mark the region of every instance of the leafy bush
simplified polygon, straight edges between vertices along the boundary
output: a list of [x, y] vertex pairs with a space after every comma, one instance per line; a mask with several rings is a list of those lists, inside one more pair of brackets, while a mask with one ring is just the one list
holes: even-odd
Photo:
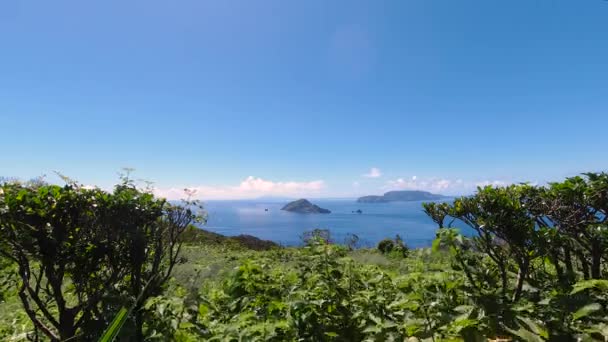
[[[606, 231], [608, 200], [608, 174], [602, 173], [569, 178], [561, 183], [553, 183], [546, 187], [538, 187], [525, 184], [502, 187], [480, 187], [474, 196], [456, 199], [453, 204], [443, 209], [440, 216], [446, 214], [469, 226], [476, 234], [470, 238], [466, 238], [453, 229], [440, 228], [437, 239], [432, 246], [434, 250], [448, 250], [452, 255], [452, 268], [464, 274], [466, 281], [463, 288], [476, 308], [482, 309], [474, 319], [485, 336], [498, 336], [513, 335], [526, 340], [580, 340], [603, 339], [608, 336], [605, 295], [592, 291], [586, 294], [578, 290], [603, 283], [606, 270], [605, 260], [608, 237]], [[426, 214], [437, 216], [438, 211], [429, 206]], [[434, 219], [441, 228], [441, 219]]]
[[353, 250], [358, 248], [359, 246], [359, 236], [355, 234], [348, 233], [345, 238], [344, 240], [344, 244], [348, 249]]
[[385, 239], [379, 242], [377, 248], [382, 254], [389, 255], [397, 257], [407, 257], [409, 252], [409, 248], [405, 244], [401, 237], [398, 235], [396, 235], [395, 239]]
[[394, 249], [395, 245], [394, 241], [391, 239], [382, 239], [378, 244], [377, 248], [382, 254], [386, 254], [390, 253]]
[[18, 296], [25, 312], [38, 332], [55, 341], [78, 337], [88, 339], [97, 338], [114, 314], [125, 303], [135, 307], [132, 325], [136, 337], [141, 340], [144, 315], [141, 305], [149, 297], [160, 294], [174, 267], [180, 261], [179, 254], [181, 246], [179, 235], [198, 217], [189, 209], [171, 205], [164, 200], [139, 190], [126, 178], [109, 193], [96, 188], [86, 189], [72, 182], [62, 186], [33, 183], [5, 183], [0, 188], [0, 254], [16, 265], [18, 277]]
[[311, 246], [327, 244], [331, 243], [331, 232], [327, 229], [316, 229], [304, 232], [301, 238], [305, 246]]

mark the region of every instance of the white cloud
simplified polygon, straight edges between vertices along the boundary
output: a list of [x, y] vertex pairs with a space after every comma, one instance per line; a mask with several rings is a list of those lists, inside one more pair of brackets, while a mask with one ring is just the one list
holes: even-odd
[[387, 181], [384, 190], [420, 190], [443, 194], [452, 195], [470, 194], [474, 192], [477, 186], [484, 186], [488, 185], [497, 186], [504, 186], [510, 184], [509, 182], [498, 180], [470, 181], [464, 181], [460, 179], [455, 180], [442, 178], [420, 178], [416, 176], [409, 178], [399, 178], [395, 180], [391, 180]]
[[475, 183], [475, 186], [478, 187], [484, 187], [490, 185], [495, 187], [499, 187], [507, 185], [507, 183], [503, 181], [497, 180], [489, 181], [491, 180], [486, 180], [484, 181], [483, 181]]
[[424, 190], [434, 192], [442, 192], [448, 189], [452, 186], [454, 182], [450, 180], [446, 179], [419, 179], [415, 176], [410, 179], [399, 178], [395, 180], [387, 182], [387, 185], [392, 188], [400, 189], [417, 190]]
[[352, 186], [356, 188], [360, 187], [360, 183], [358, 181], [354, 181], [352, 185], [354, 185]]
[[318, 180], [306, 182], [297, 182], [293, 181], [283, 182], [275, 182], [256, 177], [249, 176], [238, 185], [234, 186], [211, 186], [203, 185], [184, 187], [160, 188], [153, 191], [155, 195], [172, 200], [186, 198], [185, 188], [194, 193], [193, 197], [206, 200], [213, 199], [241, 199], [254, 198], [262, 196], [304, 196], [318, 193], [325, 188], [325, 184], [323, 180]]
[[382, 176], [382, 173], [380, 169], [375, 167], [372, 167], [368, 173], [361, 176], [368, 178], [378, 178]]

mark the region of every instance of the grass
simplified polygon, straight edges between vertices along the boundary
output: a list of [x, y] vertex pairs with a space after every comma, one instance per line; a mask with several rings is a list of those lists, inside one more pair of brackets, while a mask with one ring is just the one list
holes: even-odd
[[0, 303], [0, 340], [5, 341], [23, 341], [27, 340], [26, 335], [27, 332], [32, 330], [33, 326], [31, 322], [22, 307], [22, 305], [17, 295], [14, 291], [11, 291], [5, 294], [4, 298]]

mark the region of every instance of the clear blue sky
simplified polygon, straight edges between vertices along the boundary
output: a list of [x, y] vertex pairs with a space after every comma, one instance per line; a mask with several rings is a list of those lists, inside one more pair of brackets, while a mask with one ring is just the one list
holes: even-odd
[[495, 0], [301, 1], [200, 1], [20, 1], [0, 2], [0, 175], [27, 178], [58, 170], [83, 182], [107, 187], [116, 180], [116, 171], [125, 166], [137, 168], [137, 176], [155, 181], [161, 193], [173, 196], [171, 188], [198, 187], [204, 198], [254, 197], [260, 195], [352, 196], [399, 188], [418, 188], [451, 193], [465, 193], [481, 182], [550, 181], [585, 171], [607, 169], [608, 125], [608, 2], [600, 0]]

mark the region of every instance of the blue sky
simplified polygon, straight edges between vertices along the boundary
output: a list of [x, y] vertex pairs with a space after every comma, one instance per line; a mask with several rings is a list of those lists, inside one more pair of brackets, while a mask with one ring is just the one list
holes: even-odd
[[154, 181], [160, 194], [175, 198], [182, 187], [195, 187], [203, 199], [253, 197], [264, 195], [326, 197], [381, 193], [391, 189], [422, 189], [451, 194], [470, 192], [478, 183], [545, 182], [586, 171], [607, 170], [608, 80], [608, 2], [600, 0], [494, 0], [302, 1], [198, 1], [19, 1], [0, 2], [0, 175], [27, 178], [45, 174], [54, 181], [54, 169], [88, 184], [110, 187], [117, 179], [116, 172], [126, 166], [136, 168], [136, 176]]

